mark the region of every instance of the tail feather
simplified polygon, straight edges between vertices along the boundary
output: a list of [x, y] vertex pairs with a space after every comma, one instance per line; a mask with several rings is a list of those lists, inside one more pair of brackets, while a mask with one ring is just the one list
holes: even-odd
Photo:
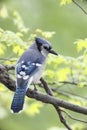
[[17, 113], [23, 109], [24, 100], [25, 100], [26, 89], [21, 87], [16, 87], [16, 91], [14, 95], [13, 100], [11, 106], [11, 110], [15, 113]]

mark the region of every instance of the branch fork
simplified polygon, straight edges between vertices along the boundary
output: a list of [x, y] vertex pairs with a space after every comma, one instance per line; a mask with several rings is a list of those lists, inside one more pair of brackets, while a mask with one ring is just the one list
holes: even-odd
[[[51, 104], [55, 109], [56, 110], [60, 120], [68, 130], [72, 130], [72, 129], [66, 121], [63, 115], [64, 110], [60, 109], [63, 108], [68, 109], [75, 112], [82, 114], [87, 115], [87, 108], [85, 107], [79, 106], [68, 102], [57, 98], [55, 96], [54, 98], [53, 92], [47, 83], [42, 77], [40, 80], [47, 94], [45, 94], [41, 92], [32, 90], [33, 89], [28, 88], [27, 93], [26, 91], [26, 96], [30, 98], [33, 98], [39, 101], [41, 101], [45, 103]], [[14, 91], [15, 91], [16, 85], [15, 86], [15, 81], [11, 78], [8, 72], [9, 70], [14, 69], [14, 64], [12, 67], [12, 65], [8, 67], [0, 64], [0, 82], [5, 85], [5, 88], [6, 86], [9, 90]], [[84, 123], [86, 123], [85, 120]], [[66, 111], [65, 113], [67, 113]], [[67, 115], [69, 115], [68, 113]], [[72, 119], [74, 119], [73, 117]]]

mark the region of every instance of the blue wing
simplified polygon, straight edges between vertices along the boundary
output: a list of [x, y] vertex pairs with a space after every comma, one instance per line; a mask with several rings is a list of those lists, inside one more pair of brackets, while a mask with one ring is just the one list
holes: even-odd
[[23, 106], [25, 98], [26, 92], [28, 85], [29, 81], [30, 82], [29, 80], [32, 76], [33, 75], [37, 72], [42, 63], [43, 61], [44, 63], [44, 58], [40, 58], [42, 59], [38, 58], [37, 60], [34, 60], [34, 63], [31, 59], [30, 61], [28, 56], [28, 60], [26, 57], [25, 61], [23, 60], [24, 58], [19, 60], [18, 64], [16, 66], [16, 74], [17, 78], [16, 89], [13, 100], [11, 106], [11, 108], [15, 113], [21, 111], [23, 108]]
[[42, 65], [41, 64], [36, 62], [33, 62], [33, 63], [29, 61], [27, 62], [21, 61], [23, 62], [18, 63], [17, 67], [16, 68], [16, 73], [19, 78], [27, 79], [27, 76], [31, 77], [29, 76], [31, 76], [38, 71], [38, 66]]
[[31, 76], [38, 70], [38, 67], [39, 63], [25, 62], [21, 61], [23, 62], [18, 63], [17, 67], [16, 68], [17, 80], [17, 84], [16, 89], [12, 103], [11, 108], [12, 109], [14, 113], [21, 111], [23, 108], [23, 106], [25, 98], [27, 88], [28, 84], [28, 81]]

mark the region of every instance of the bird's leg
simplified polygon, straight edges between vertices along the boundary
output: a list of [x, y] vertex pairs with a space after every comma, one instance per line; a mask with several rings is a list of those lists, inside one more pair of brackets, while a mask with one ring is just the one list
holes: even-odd
[[37, 91], [36, 85], [33, 83], [34, 87], [34, 91]]

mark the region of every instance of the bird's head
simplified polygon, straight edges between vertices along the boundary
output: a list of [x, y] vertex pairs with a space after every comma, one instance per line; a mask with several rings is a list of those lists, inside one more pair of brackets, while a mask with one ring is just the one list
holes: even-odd
[[42, 55], [46, 56], [50, 53], [55, 54], [53, 55], [58, 55], [52, 48], [51, 44], [46, 40], [38, 37], [36, 37], [35, 40], [38, 50], [40, 51]]

